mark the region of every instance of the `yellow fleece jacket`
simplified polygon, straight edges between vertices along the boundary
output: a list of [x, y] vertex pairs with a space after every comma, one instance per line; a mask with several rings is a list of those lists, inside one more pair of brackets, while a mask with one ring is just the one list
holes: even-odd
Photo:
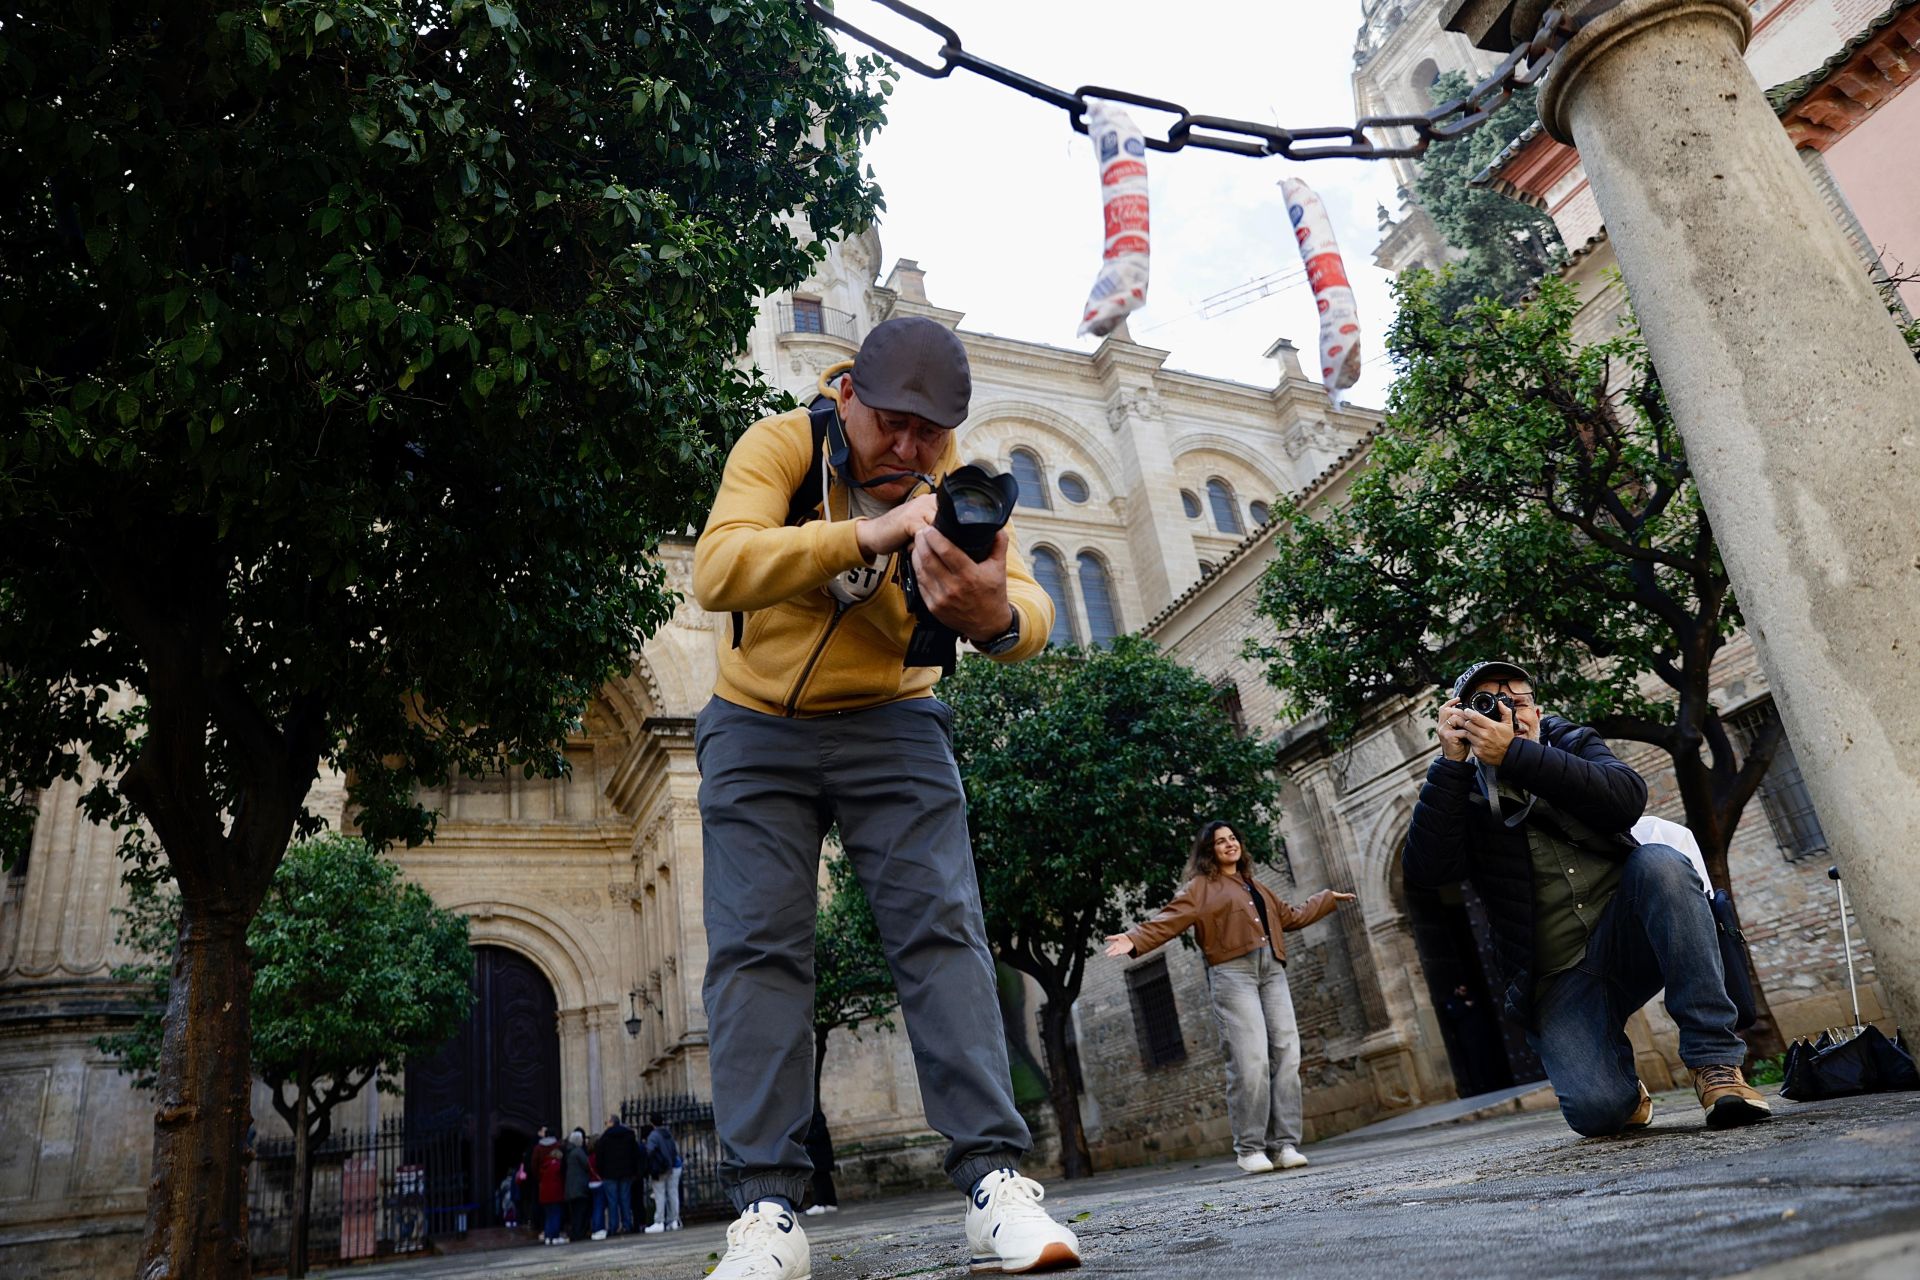
[[[729, 455], [718, 496], [694, 553], [693, 590], [699, 605], [712, 612], [745, 614], [741, 645], [733, 649], [731, 626], [722, 629], [716, 695], [738, 705], [772, 714], [812, 716], [859, 709], [931, 694], [939, 668], [902, 666], [913, 623], [892, 562], [884, 585], [861, 603], [842, 608], [825, 588], [831, 578], [867, 562], [857, 549], [856, 521], [847, 517], [848, 493], [836, 480], [830, 491], [833, 518], [786, 526], [789, 501], [804, 480], [818, 486], [819, 460], [813, 456], [809, 414], [800, 409], [758, 421], [740, 438]], [[1054, 621], [1051, 600], [1033, 578], [1018, 551], [1009, 548], [1008, 599], [1020, 618], [1020, 640], [1000, 661], [1023, 660], [1043, 650]], [[951, 436], [934, 470], [941, 478], [960, 464]]]

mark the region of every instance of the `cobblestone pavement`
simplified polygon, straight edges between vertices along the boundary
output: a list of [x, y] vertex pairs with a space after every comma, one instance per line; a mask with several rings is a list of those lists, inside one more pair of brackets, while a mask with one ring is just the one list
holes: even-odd
[[[1416, 1277], [1724, 1277], [1762, 1268], [1768, 1280], [1846, 1275], [1854, 1280], [1912, 1280], [1920, 1271], [1920, 1092], [1802, 1104], [1777, 1100], [1773, 1122], [1718, 1134], [1704, 1129], [1690, 1092], [1660, 1096], [1652, 1129], [1629, 1138], [1581, 1140], [1551, 1111], [1317, 1144], [1310, 1169], [1245, 1178], [1227, 1161], [1116, 1171], [1074, 1183], [1052, 1182], [1047, 1204], [1081, 1234], [1088, 1276], [1286, 1277], [1290, 1280], [1412, 1280]], [[955, 1194], [925, 1194], [851, 1206], [836, 1215], [805, 1219], [815, 1280], [964, 1274], [963, 1204]], [[370, 1280], [433, 1280], [456, 1276], [568, 1277], [580, 1280], [697, 1280], [724, 1249], [724, 1224], [693, 1224], [682, 1232], [549, 1249], [533, 1248], [352, 1269]]]

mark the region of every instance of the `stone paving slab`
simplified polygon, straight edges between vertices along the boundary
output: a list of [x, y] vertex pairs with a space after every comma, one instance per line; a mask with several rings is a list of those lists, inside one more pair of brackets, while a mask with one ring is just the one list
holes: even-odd
[[[1580, 1139], [1553, 1112], [1518, 1114], [1310, 1148], [1311, 1169], [1245, 1178], [1228, 1161], [1127, 1170], [1050, 1186], [1048, 1204], [1082, 1235], [1088, 1276], [1284, 1276], [1291, 1280], [1365, 1280], [1465, 1276], [1529, 1280], [1630, 1275], [1668, 1280], [1731, 1276], [1757, 1270], [1768, 1280], [1800, 1275], [1907, 1278], [1906, 1262], [1920, 1253], [1920, 1093], [1888, 1094], [1810, 1104], [1777, 1101], [1773, 1122], [1720, 1133], [1704, 1130], [1690, 1092], [1660, 1096], [1652, 1129], [1627, 1138]], [[952, 1194], [926, 1194], [846, 1207], [840, 1214], [801, 1220], [811, 1239], [814, 1280], [853, 1280], [965, 1274], [960, 1199]], [[697, 1280], [725, 1247], [723, 1223], [658, 1236], [341, 1269], [332, 1274], [379, 1280], [435, 1280], [456, 1276], [568, 1277], [583, 1280]]]

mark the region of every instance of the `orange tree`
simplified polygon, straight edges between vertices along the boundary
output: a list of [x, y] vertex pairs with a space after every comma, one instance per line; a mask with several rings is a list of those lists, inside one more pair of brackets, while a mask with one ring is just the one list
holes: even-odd
[[180, 893], [181, 930], [157, 1070], [154, 1169], [139, 1274], [179, 1278], [248, 1274], [244, 1194], [250, 968], [245, 937], [291, 838], [317, 827], [305, 797], [323, 765], [349, 776], [358, 822], [375, 845], [432, 834], [413, 794], [458, 770], [562, 771], [561, 744], [600, 683], [623, 666], [674, 605], [653, 549], [699, 520], [728, 443], [775, 398], [735, 364], [765, 293], [799, 281], [829, 239], [868, 224], [879, 203], [858, 149], [880, 120], [886, 76], [871, 62], [854, 66], [786, 0], [300, 0], [128, 6], [105, 0], [21, 0], [0, 17], [0, 821], [17, 855], [36, 793], [93, 758], [108, 772], [83, 800], [89, 817], [118, 825], [136, 866], [164, 861]]
[[[1283, 500], [1257, 606], [1278, 632], [1275, 641], [1248, 643], [1294, 715], [1323, 714], [1331, 739], [1346, 741], [1368, 709], [1391, 697], [1433, 697], [1474, 659], [1505, 654], [1529, 665], [1548, 709], [1610, 737], [1651, 744], [1669, 754], [1685, 816], [1715, 886], [1730, 891], [1728, 852], [1736, 827], [1782, 740], [1777, 719], [1745, 743], [1736, 740], [1712, 703], [1712, 665], [1741, 619], [1680, 439], [1642, 342], [1631, 328], [1590, 345], [1573, 338], [1580, 301], [1568, 283], [1549, 276], [1531, 303], [1513, 308], [1485, 297], [1456, 313], [1440, 279], [1424, 271], [1403, 276], [1389, 346], [1399, 364], [1384, 425], [1345, 505], [1313, 512]], [[1760, 1021], [1747, 1037], [1757, 1055], [1780, 1052], [1779, 1034], [1756, 981]]]
[[989, 940], [1001, 962], [1035, 980], [1046, 999], [1038, 1017], [1046, 1059], [1049, 1101], [1057, 1120], [1066, 1177], [1091, 1173], [1070, 1049], [1071, 1010], [1084, 984], [1085, 966], [1105, 935], [1122, 930], [1172, 897], [1199, 824], [1215, 816], [1232, 822], [1257, 860], [1268, 856], [1278, 815], [1272, 744], [1237, 732], [1208, 681], [1138, 636], [1123, 636], [1109, 649], [1054, 650], [1012, 666], [972, 657], [939, 687], [955, 714], [955, 751], [967, 794], [969, 823]]

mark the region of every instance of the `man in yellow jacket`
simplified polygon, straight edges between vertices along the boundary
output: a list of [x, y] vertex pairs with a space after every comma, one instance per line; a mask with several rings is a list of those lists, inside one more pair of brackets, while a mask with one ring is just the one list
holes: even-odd
[[695, 551], [694, 594], [705, 609], [734, 615], [712, 700], [697, 719], [708, 961], [704, 985], [716, 1126], [726, 1148], [722, 1172], [739, 1213], [714, 1280], [798, 1280], [810, 1273], [808, 1246], [794, 1213], [812, 1178], [803, 1140], [813, 1111], [813, 946], [821, 839], [834, 823], [875, 913], [914, 1050], [926, 1116], [950, 1141], [944, 1168], [970, 1201], [965, 1220], [974, 1269], [1022, 1272], [1079, 1264], [1077, 1239], [1040, 1207], [1041, 1187], [1016, 1171], [1032, 1139], [1015, 1106], [946, 706], [931, 694], [938, 669], [904, 665], [914, 625], [896, 563], [906, 556], [934, 618], [995, 660], [1018, 661], [1042, 650], [1052, 626], [1052, 604], [1015, 552], [1009, 526], [978, 564], [933, 527], [936, 503], [930, 484], [958, 466], [953, 431], [965, 417], [972, 387], [966, 354], [955, 334], [932, 320], [908, 316], [875, 327], [848, 372], [822, 380], [836, 401], [843, 439], [818, 440], [804, 409], [756, 422], [733, 448], [713, 510]]

